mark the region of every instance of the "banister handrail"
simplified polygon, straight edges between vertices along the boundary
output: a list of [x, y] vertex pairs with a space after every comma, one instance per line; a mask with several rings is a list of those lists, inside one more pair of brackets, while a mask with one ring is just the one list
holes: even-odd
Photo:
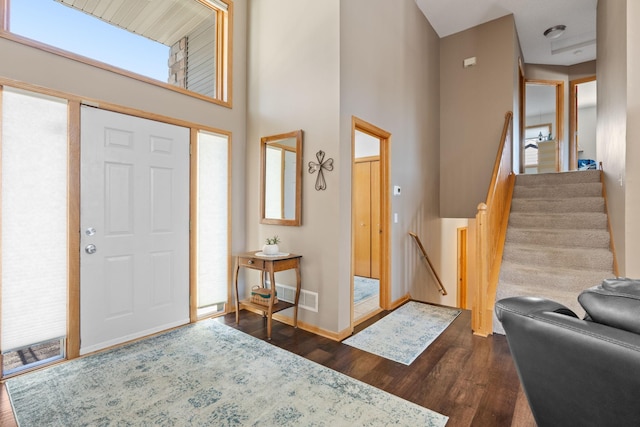
[[438, 287], [439, 291], [443, 296], [448, 294], [440, 279], [432, 264], [422, 243], [419, 237], [413, 232], [409, 232], [409, 234], [413, 239], [415, 241], [421, 252], [423, 257], [427, 262], [436, 280]]
[[476, 219], [475, 247], [476, 253], [476, 279], [472, 304], [472, 328], [476, 334], [486, 336], [492, 332], [493, 307], [495, 303], [495, 295], [499, 274], [512, 194], [515, 178], [513, 171], [512, 147], [513, 135], [513, 113], [508, 111], [505, 115], [505, 121], [489, 187], [486, 201], [479, 204]]
[[[501, 167], [504, 150], [507, 138], [511, 141], [510, 137], [513, 115], [514, 114], [510, 111], [505, 114], [505, 121], [504, 123], [497, 155], [492, 173], [492, 179], [488, 191], [486, 201], [487, 205], [492, 200], [495, 194]], [[512, 159], [510, 155], [509, 159], [511, 164], [510, 163], [509, 174], [513, 171]]]

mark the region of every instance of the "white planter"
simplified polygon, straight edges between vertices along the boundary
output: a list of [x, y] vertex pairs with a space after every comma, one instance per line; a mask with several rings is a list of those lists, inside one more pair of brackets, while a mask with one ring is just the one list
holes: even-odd
[[263, 246], [262, 252], [267, 255], [274, 255], [279, 253], [279, 248], [277, 244], [274, 244], [268, 245], [267, 244]]

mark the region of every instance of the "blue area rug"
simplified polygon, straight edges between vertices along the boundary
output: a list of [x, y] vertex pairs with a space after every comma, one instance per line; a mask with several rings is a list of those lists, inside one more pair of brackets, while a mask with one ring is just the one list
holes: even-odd
[[411, 364], [448, 326], [461, 312], [462, 310], [436, 306], [410, 301], [355, 335], [343, 341], [343, 343], [394, 361], [407, 365]]
[[135, 426], [148, 425], [171, 426], [413, 426], [445, 426], [448, 417], [414, 404], [231, 328], [214, 320], [207, 320], [115, 349], [78, 359], [8, 380], [6, 384], [19, 426]]
[[379, 280], [357, 276], [354, 276], [354, 304], [361, 302], [369, 298], [379, 294]]

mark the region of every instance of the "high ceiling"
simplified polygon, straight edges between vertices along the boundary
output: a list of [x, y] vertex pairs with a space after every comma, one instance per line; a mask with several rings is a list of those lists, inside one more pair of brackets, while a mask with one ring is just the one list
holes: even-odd
[[[439, 36], [444, 37], [513, 13], [525, 63], [557, 65], [572, 65], [596, 59], [596, 12], [597, 0], [415, 0]], [[545, 38], [543, 34], [546, 29], [559, 24], [567, 25], [566, 31], [562, 36], [552, 40]]]

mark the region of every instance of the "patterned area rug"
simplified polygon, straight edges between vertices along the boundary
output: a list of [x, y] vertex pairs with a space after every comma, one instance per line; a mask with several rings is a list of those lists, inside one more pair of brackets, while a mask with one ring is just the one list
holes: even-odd
[[345, 425], [444, 426], [448, 418], [245, 334], [213, 320], [206, 320], [122, 347], [65, 363], [8, 380], [6, 384], [19, 426], [108, 426], [160, 425], [165, 426], [334, 426]]
[[354, 276], [354, 305], [369, 298], [375, 295], [379, 295], [379, 280], [375, 279], [357, 276]]
[[461, 312], [462, 310], [436, 306], [410, 301], [357, 334], [343, 341], [343, 343], [394, 361], [407, 365], [411, 364], [448, 326]]

